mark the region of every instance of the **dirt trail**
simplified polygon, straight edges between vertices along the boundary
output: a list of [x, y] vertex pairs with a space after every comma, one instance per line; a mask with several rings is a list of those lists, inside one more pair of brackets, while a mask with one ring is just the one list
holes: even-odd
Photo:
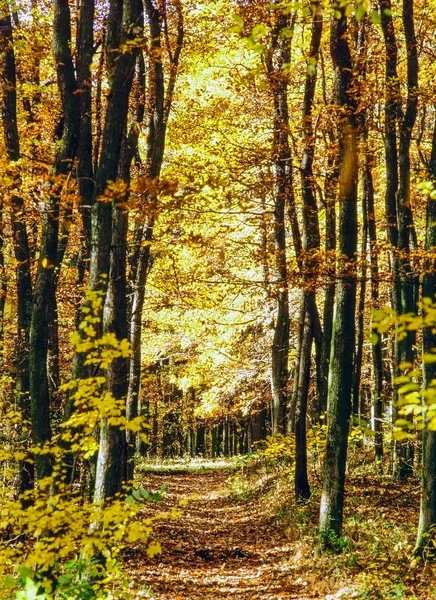
[[158, 511], [167, 510], [194, 492], [199, 498], [183, 508], [184, 514], [181, 519], [162, 522], [155, 530], [155, 538], [162, 543], [162, 555], [152, 559], [146, 558], [145, 547], [132, 549], [126, 559], [129, 575], [139, 588], [146, 586], [150, 589], [148, 597], [157, 600], [183, 600], [206, 599], [222, 600], [232, 598], [239, 600], [309, 600], [304, 583], [292, 577], [292, 556], [295, 552], [275, 523], [274, 518], [261, 515], [256, 509], [256, 502], [230, 499], [224, 485], [226, 476], [222, 473], [157, 475], [147, 476], [144, 484], [147, 489], [158, 489], [163, 482], [166, 487], [165, 499], [159, 504]]

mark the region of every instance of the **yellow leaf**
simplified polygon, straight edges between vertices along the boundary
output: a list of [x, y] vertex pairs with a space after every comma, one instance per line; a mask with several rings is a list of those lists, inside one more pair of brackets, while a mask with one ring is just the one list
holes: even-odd
[[161, 554], [161, 546], [160, 542], [153, 542], [148, 546], [147, 551], [147, 555], [151, 558], [158, 554]]

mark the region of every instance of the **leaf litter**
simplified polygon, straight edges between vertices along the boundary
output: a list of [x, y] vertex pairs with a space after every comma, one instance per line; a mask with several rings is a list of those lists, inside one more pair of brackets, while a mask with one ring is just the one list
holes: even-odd
[[362, 598], [373, 600], [392, 598], [412, 600], [436, 600], [436, 571], [432, 566], [412, 572], [409, 566], [409, 554], [413, 543], [418, 497], [416, 482], [401, 493], [394, 487], [381, 487], [375, 480], [350, 478], [347, 499], [349, 517], [344, 524], [344, 548], [342, 554], [320, 553], [315, 542], [319, 499], [315, 498], [307, 504], [297, 505], [290, 500], [290, 483], [246, 497], [232, 498], [226, 485], [227, 472], [147, 474], [140, 484], [152, 491], [164, 485], [166, 491], [158, 505], [147, 504], [144, 508], [144, 515], [181, 509], [182, 517], [159, 521], [152, 535], [162, 547], [162, 554], [151, 559], [147, 556], [146, 545], [138, 542], [125, 550], [122, 560], [138, 598], [154, 600], [222, 600], [232, 598], [239, 600], [328, 600]]

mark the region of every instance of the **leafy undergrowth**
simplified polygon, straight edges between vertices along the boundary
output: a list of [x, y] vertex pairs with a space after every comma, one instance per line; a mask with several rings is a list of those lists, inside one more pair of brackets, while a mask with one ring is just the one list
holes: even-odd
[[270, 471], [266, 465], [254, 470], [244, 469], [229, 477], [228, 471], [216, 470], [149, 473], [141, 475], [141, 484], [148, 489], [156, 489], [165, 484], [166, 492], [156, 511], [168, 510], [177, 505], [185, 511], [182, 517], [160, 523], [155, 534], [162, 545], [162, 555], [151, 559], [147, 557], [145, 546], [139, 542], [123, 551], [122, 560], [132, 582], [132, 590], [138, 598], [147, 597], [156, 600], [225, 599], [234, 597], [240, 600], [309, 600], [313, 599], [410, 600], [436, 600], [436, 568], [429, 565], [422, 569], [410, 569], [410, 557], [415, 536], [419, 491], [416, 481], [401, 486], [388, 479], [365, 474], [348, 477], [346, 512], [343, 536], [339, 541], [342, 551], [337, 555], [319, 550], [316, 540], [319, 495], [316, 491], [308, 503], [296, 505], [292, 498], [293, 485], [289, 468]]

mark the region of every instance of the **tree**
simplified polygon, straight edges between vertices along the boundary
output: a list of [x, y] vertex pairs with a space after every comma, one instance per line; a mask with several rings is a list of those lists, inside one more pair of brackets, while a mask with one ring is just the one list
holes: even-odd
[[[274, 239], [275, 245], [275, 258], [277, 277], [276, 289], [277, 301], [277, 315], [274, 327], [271, 361], [271, 387], [272, 393], [271, 416], [273, 433], [283, 433], [286, 429], [287, 387], [288, 383], [289, 323], [289, 305], [285, 219], [286, 213], [286, 205], [293, 206], [293, 180], [292, 159], [289, 142], [289, 114], [287, 93], [288, 83], [284, 65], [290, 64], [290, 49], [288, 40], [282, 35], [283, 30], [290, 27], [289, 15], [278, 9], [271, 37], [271, 46], [267, 60], [267, 68], [274, 104], [274, 126], [273, 157], [275, 172]], [[299, 233], [293, 238], [299, 240]]]
[[[425, 428], [422, 435], [422, 483], [418, 531], [416, 544], [414, 554], [424, 559], [433, 557], [434, 528], [436, 524], [436, 431]], [[434, 225], [436, 217], [436, 202], [430, 195], [427, 200], [426, 213], [426, 234], [425, 247], [428, 252], [436, 247], [436, 229]], [[430, 260], [425, 266], [425, 272], [422, 285], [422, 297], [434, 301], [436, 287], [435, 262]], [[424, 389], [432, 388], [436, 377], [436, 370], [435, 363], [424, 362], [423, 369], [423, 383]], [[436, 177], [436, 121], [433, 132], [431, 152], [428, 168], [429, 179], [434, 184]], [[423, 338], [423, 353], [433, 352], [436, 344], [436, 340], [433, 328], [429, 326], [424, 329]]]
[[327, 421], [328, 429], [320, 512], [320, 532], [325, 545], [335, 545], [337, 538], [341, 536], [342, 524], [347, 445], [351, 407], [351, 396], [353, 363], [353, 354], [350, 350], [354, 347], [356, 289], [357, 213], [357, 136], [355, 115], [357, 99], [353, 87], [353, 67], [349, 46], [346, 36], [348, 28], [344, 8], [337, 8], [340, 14], [331, 21], [331, 52], [335, 70], [335, 98], [337, 106], [342, 108], [343, 115], [338, 116], [339, 146], [339, 187], [338, 198], [339, 208], [338, 239], [338, 249], [340, 257], [335, 303], [329, 376], [328, 410]]
[[[142, 3], [137, 0], [130, 0], [123, 3], [112, 1], [109, 7], [107, 36], [105, 52], [109, 75], [109, 94], [107, 103], [100, 155], [96, 176], [91, 226], [90, 290], [104, 293], [103, 330], [105, 334], [113, 333], [118, 340], [126, 339], [128, 334], [127, 323], [126, 273], [127, 216], [122, 200], [124, 195], [116, 192], [114, 202], [107, 202], [105, 196], [108, 186], [118, 178], [123, 136], [126, 130], [129, 101], [136, 59], [136, 50], [126, 51], [122, 45], [141, 36]], [[94, 497], [95, 501], [102, 501], [115, 495], [121, 488], [122, 482], [127, 476], [127, 450], [125, 432], [104, 418], [101, 422]], [[127, 356], [120, 356], [108, 369], [108, 391], [124, 410], [127, 391]]]
[[[304, 323], [300, 342], [299, 371], [295, 373], [294, 392], [296, 399], [295, 405], [296, 409], [295, 430], [296, 447], [295, 490], [297, 499], [310, 497], [310, 490], [307, 473], [307, 451], [306, 428], [308, 396], [309, 390], [312, 342], [316, 328], [320, 329], [315, 290], [315, 275], [317, 268], [317, 255], [320, 249], [320, 236], [317, 205], [315, 191], [313, 165], [315, 151], [312, 113], [317, 75], [317, 66], [323, 26], [322, 7], [317, 3], [312, 6], [312, 29], [303, 104], [303, 128], [305, 135], [301, 172], [303, 204], [303, 231], [302, 268], [304, 280], [304, 288], [302, 294], [300, 323]], [[317, 349], [319, 362], [321, 352]], [[320, 340], [321, 335], [318, 331], [317, 339]]]
[[[166, 1], [159, 7], [150, 0], [145, 3], [147, 13], [152, 43], [149, 56], [149, 69], [148, 132], [146, 155], [146, 166], [144, 176], [151, 184], [147, 194], [147, 212], [145, 220], [142, 214], [136, 225], [134, 244], [134, 251], [130, 259], [132, 267], [130, 276], [132, 291], [129, 338], [133, 350], [129, 364], [129, 383], [127, 399], [127, 413], [130, 420], [138, 415], [138, 399], [140, 388], [142, 321], [146, 280], [150, 266], [151, 246], [158, 207], [158, 192], [157, 185], [161, 171], [164, 155], [167, 124], [172, 104], [177, 75], [177, 71], [184, 37], [184, 24], [181, 4], [177, 1], [167, 7]], [[171, 44], [169, 34], [171, 24], [168, 15], [168, 8], [174, 8], [176, 22], [174, 26], [176, 31], [175, 43]], [[130, 466], [130, 477], [133, 476], [133, 456], [135, 449], [135, 436], [130, 433], [128, 441]], [[162, 59], [163, 45], [168, 53], [168, 81], [165, 89], [164, 66]], [[126, 169], [126, 176], [130, 168], [129, 164]]]
[[[26, 225], [24, 221], [24, 203], [22, 197], [16, 192], [11, 194], [13, 242], [15, 258], [17, 262], [16, 278], [17, 296], [17, 329], [18, 339], [16, 392], [17, 396], [17, 403], [21, 410], [24, 419], [29, 422], [31, 418], [30, 409], [29, 352], [29, 337], [32, 307], [32, 285], [30, 269], [30, 257], [29, 244]], [[1, 71], [2, 97], [2, 119], [5, 147], [16, 188], [20, 189], [20, 171], [14, 165], [20, 158], [20, 151], [19, 134], [17, 124], [17, 104], [15, 54], [13, 44], [11, 15], [9, 15], [0, 21], [1, 33], [0, 39], [2, 56]], [[23, 461], [19, 466], [20, 479], [18, 487], [20, 494], [33, 487], [34, 470], [31, 464]]]

